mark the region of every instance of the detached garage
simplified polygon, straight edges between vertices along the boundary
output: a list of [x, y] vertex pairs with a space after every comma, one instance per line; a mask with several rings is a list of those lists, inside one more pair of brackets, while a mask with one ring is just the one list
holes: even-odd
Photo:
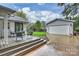
[[75, 21], [64, 19], [56, 19], [52, 21], [48, 23], [47, 22], [46, 28], [48, 33], [53, 34], [68, 35], [73, 35], [73, 22]]

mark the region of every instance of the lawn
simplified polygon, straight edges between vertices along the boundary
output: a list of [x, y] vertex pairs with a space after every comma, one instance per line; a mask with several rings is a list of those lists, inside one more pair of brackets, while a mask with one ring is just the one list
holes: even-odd
[[33, 34], [33, 36], [42, 37], [46, 35], [46, 32], [33, 32], [32, 36]]

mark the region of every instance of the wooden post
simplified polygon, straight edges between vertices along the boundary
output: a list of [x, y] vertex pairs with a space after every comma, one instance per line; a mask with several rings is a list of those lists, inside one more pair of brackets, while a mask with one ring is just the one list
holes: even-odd
[[8, 16], [7, 16], [5, 17], [4, 18], [4, 36], [5, 44], [8, 44], [9, 40], [8, 42], [8, 18], [7, 20]]

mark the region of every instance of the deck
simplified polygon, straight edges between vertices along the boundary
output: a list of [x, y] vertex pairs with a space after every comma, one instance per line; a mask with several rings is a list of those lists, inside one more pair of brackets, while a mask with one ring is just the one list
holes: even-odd
[[49, 40], [48, 44], [45, 45], [38, 48], [39, 49], [34, 50], [31, 52], [25, 55], [28, 56], [79, 56], [79, 35], [75, 36], [71, 36], [59, 35], [55, 35], [47, 34], [47, 36]]
[[49, 44], [54, 45], [54, 47], [55, 49], [60, 51], [65, 55], [70, 56], [68, 55], [73, 56], [71, 55], [75, 56], [79, 55], [79, 35], [74, 36], [70, 36], [60, 35], [54, 35], [48, 34], [47, 36], [49, 40]]
[[35, 39], [37, 37], [28, 36], [24, 35], [26, 36], [23, 36], [23, 39], [19, 37], [18, 37], [16, 41], [16, 37], [9, 37], [8, 40], [8, 44], [6, 44], [5, 40], [2, 38], [0, 38], [0, 49], [4, 48], [15, 45], [20, 43], [29, 41]]

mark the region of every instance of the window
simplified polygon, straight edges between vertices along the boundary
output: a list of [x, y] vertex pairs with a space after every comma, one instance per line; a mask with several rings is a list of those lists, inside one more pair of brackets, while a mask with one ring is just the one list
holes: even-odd
[[8, 21], [8, 29], [10, 29], [10, 23]]
[[23, 23], [15, 22], [15, 32], [19, 31], [23, 31]]

